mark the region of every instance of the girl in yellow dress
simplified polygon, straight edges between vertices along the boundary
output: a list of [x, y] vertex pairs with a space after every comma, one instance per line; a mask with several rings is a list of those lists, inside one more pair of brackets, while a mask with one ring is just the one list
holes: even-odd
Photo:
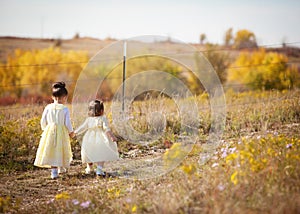
[[87, 164], [86, 173], [88, 174], [93, 171], [92, 167], [94, 162], [97, 165], [96, 174], [100, 176], [104, 176], [105, 174], [102, 170], [105, 161], [111, 161], [119, 159], [119, 155], [116, 142], [114, 142], [116, 139], [110, 130], [106, 116], [104, 114], [104, 107], [103, 102], [98, 100], [94, 100], [89, 103], [88, 110], [88, 116], [82, 125], [73, 132], [76, 134], [81, 134], [85, 132], [82, 141], [81, 150], [81, 154], [82, 162]]
[[52, 97], [54, 102], [46, 106], [43, 112], [41, 120], [41, 127], [43, 131], [39, 144], [34, 165], [40, 167], [51, 168], [51, 178], [54, 179], [58, 177], [58, 167], [64, 168], [68, 168], [72, 159], [72, 154], [70, 142], [70, 137], [74, 136], [72, 125], [70, 119], [70, 114], [68, 108], [64, 105], [67, 100], [68, 91], [65, 87], [65, 82], [58, 82], [53, 84], [52, 89]]

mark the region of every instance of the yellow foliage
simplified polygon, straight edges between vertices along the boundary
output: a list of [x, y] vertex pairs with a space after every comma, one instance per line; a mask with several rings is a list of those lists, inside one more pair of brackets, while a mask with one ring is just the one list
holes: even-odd
[[[63, 81], [70, 82], [75, 81], [88, 60], [88, 56], [86, 52], [80, 51], [76, 51], [63, 52], [58, 48], [50, 47], [50, 48], [39, 50], [24, 51], [19, 49], [15, 50], [14, 55], [8, 57], [6, 66], [0, 68], [1, 86], [7, 86], [4, 95], [19, 97], [29, 95], [44, 95], [49, 96], [49, 83], [56, 81]], [[3, 96], [4, 91], [2, 91]]]
[[279, 136], [273, 136], [261, 137], [257, 139], [243, 139], [241, 144], [237, 145], [237, 149], [226, 157], [226, 164], [231, 164], [235, 166], [235, 168], [230, 177], [231, 182], [236, 185], [239, 182], [247, 182], [248, 177], [253, 177], [261, 173], [266, 172], [271, 172], [267, 176], [271, 176], [272, 170], [278, 169], [279, 170], [285, 169], [288, 176], [297, 176], [298, 163], [300, 159], [299, 150], [300, 140], [296, 138], [289, 138], [281, 135]]
[[294, 66], [288, 66], [288, 59], [285, 55], [273, 52], [266, 52], [265, 49], [261, 49], [253, 52], [241, 52], [239, 56], [233, 64], [231, 69], [228, 72], [228, 81], [230, 82], [244, 84], [250, 88], [255, 89], [277, 89], [281, 90], [288, 89], [295, 87], [300, 86], [299, 81], [300, 76], [296, 67]]
[[238, 48], [250, 48], [255, 47], [257, 46], [256, 41], [255, 34], [252, 32], [248, 30], [244, 29], [237, 31], [234, 40], [234, 46]]

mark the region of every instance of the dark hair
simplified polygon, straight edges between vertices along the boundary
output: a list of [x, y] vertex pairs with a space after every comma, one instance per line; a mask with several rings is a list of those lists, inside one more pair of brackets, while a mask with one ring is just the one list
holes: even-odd
[[68, 92], [66, 88], [65, 87], [65, 83], [63, 82], [57, 82], [53, 84], [52, 87], [52, 96], [55, 97], [63, 97], [68, 95]]
[[97, 116], [101, 116], [103, 113], [104, 109], [104, 105], [102, 101], [98, 100], [94, 100], [90, 102], [88, 108], [88, 116], [94, 117]]

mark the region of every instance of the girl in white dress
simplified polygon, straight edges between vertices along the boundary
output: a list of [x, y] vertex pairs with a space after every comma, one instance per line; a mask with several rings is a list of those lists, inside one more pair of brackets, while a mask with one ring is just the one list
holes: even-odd
[[35, 166], [42, 167], [51, 168], [51, 178], [53, 179], [58, 177], [58, 168], [69, 167], [72, 160], [72, 154], [69, 135], [70, 137], [74, 136], [73, 130], [70, 119], [70, 114], [68, 108], [64, 104], [66, 103], [68, 92], [66, 88], [64, 82], [58, 82], [53, 84], [52, 89], [52, 97], [54, 102], [46, 106], [43, 112], [41, 120], [41, 127], [43, 131], [39, 144], [34, 164]]
[[115, 143], [116, 139], [110, 130], [106, 116], [104, 114], [104, 106], [103, 102], [98, 100], [94, 100], [89, 103], [88, 110], [88, 116], [84, 122], [73, 132], [76, 134], [81, 134], [85, 132], [82, 140], [81, 151], [81, 157], [83, 163], [87, 163], [87, 167], [85, 170], [87, 174], [91, 173], [93, 171], [92, 167], [94, 162], [97, 165], [96, 174], [104, 176], [105, 174], [102, 169], [105, 161], [111, 161], [119, 159], [119, 155], [116, 142]]

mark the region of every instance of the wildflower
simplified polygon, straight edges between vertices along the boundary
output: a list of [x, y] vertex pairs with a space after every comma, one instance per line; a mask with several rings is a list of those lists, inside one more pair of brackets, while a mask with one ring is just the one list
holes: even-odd
[[235, 186], [238, 182], [238, 180], [237, 177], [238, 173], [236, 170], [231, 176], [231, 181]]
[[220, 183], [217, 187], [219, 191], [223, 191], [225, 188], [225, 186], [221, 184]]
[[236, 151], [236, 147], [232, 148], [229, 149], [230, 153], [234, 153]]
[[133, 202], [132, 201], [131, 198], [126, 198], [126, 202], [129, 203]]
[[185, 172], [185, 173], [189, 175], [193, 174], [196, 170], [196, 169], [195, 165], [191, 164], [192, 165], [185, 165], [180, 168]]
[[133, 188], [133, 185], [131, 185], [131, 187], [126, 189], [127, 192], [132, 192]]
[[70, 197], [68, 193], [67, 192], [63, 192], [61, 193], [56, 195], [55, 198], [56, 200], [65, 199], [69, 199]]
[[84, 208], [88, 208], [91, 202], [89, 201], [85, 201], [87, 202], [83, 202], [79, 205]]
[[212, 165], [212, 169], [213, 168], [219, 165], [218, 163], [213, 163]]
[[131, 210], [132, 212], [136, 212], [137, 211], [137, 207], [138, 206], [134, 205]]
[[286, 147], [288, 149], [292, 147], [292, 144], [287, 144]]
[[51, 200], [47, 201], [47, 204], [53, 203], [54, 201], [54, 199], [49, 199]]
[[117, 197], [121, 196], [120, 195], [121, 190], [120, 189], [115, 191], [115, 196]]
[[226, 163], [230, 163], [229, 162], [234, 160], [237, 158], [238, 158], [238, 154], [234, 153], [231, 154], [226, 157]]
[[114, 190], [114, 188], [110, 188], [112, 189], [108, 188], [107, 191], [108, 193], [112, 193]]
[[221, 156], [223, 158], [227, 157], [227, 151], [224, 151]]
[[73, 199], [72, 202], [74, 205], [78, 205], [79, 203], [79, 201], [77, 199]]

